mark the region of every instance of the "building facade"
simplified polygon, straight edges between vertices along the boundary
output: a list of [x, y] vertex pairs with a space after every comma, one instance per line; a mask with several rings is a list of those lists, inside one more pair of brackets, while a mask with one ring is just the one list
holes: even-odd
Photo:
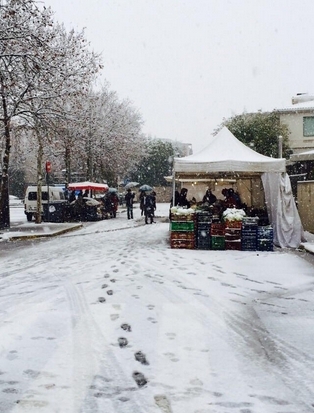
[[294, 154], [296, 154], [314, 149], [314, 95], [304, 94], [298, 94], [292, 98], [292, 104], [284, 108], [274, 110], [278, 114], [280, 119], [280, 123], [287, 125], [290, 132], [289, 141], [290, 147], [293, 151]]

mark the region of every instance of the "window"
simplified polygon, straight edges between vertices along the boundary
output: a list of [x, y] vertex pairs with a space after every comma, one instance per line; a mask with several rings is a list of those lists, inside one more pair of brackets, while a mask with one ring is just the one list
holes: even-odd
[[308, 117], [303, 117], [303, 136], [305, 137], [310, 136], [314, 136], [314, 116], [310, 116]]
[[37, 192], [29, 192], [28, 196], [28, 200], [32, 201], [36, 201], [37, 199]]

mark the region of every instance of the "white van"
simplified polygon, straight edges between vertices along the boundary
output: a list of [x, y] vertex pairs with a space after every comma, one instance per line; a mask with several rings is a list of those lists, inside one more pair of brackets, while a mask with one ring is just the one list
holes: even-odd
[[[37, 186], [28, 186], [25, 193], [24, 206], [24, 211], [29, 222], [32, 221], [32, 217], [36, 217], [37, 211]], [[54, 186], [49, 186], [49, 202], [58, 201], [65, 201], [65, 194], [62, 188]], [[48, 186], [42, 186], [42, 208], [41, 213], [43, 216], [43, 205], [48, 203]]]

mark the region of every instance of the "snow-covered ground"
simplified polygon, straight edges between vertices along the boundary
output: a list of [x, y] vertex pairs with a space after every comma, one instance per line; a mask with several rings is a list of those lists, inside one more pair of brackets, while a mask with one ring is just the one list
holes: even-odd
[[[169, 249], [169, 224], [159, 218], [157, 224], [145, 225], [137, 208], [133, 220], [127, 220], [124, 212], [115, 219], [93, 223], [80, 230], [43, 242], [36, 242], [0, 255], [0, 412], [97, 413], [306, 413], [313, 411], [314, 395], [314, 323], [313, 300], [314, 274], [312, 264], [287, 250], [263, 252], [181, 250]], [[169, 205], [157, 204], [157, 215], [167, 217]], [[11, 211], [11, 220], [19, 213]]]

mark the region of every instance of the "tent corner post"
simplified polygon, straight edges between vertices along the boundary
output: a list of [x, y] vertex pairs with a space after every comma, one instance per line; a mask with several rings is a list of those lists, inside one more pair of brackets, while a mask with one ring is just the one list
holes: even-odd
[[175, 172], [173, 169], [172, 174], [172, 206], [175, 206]]

